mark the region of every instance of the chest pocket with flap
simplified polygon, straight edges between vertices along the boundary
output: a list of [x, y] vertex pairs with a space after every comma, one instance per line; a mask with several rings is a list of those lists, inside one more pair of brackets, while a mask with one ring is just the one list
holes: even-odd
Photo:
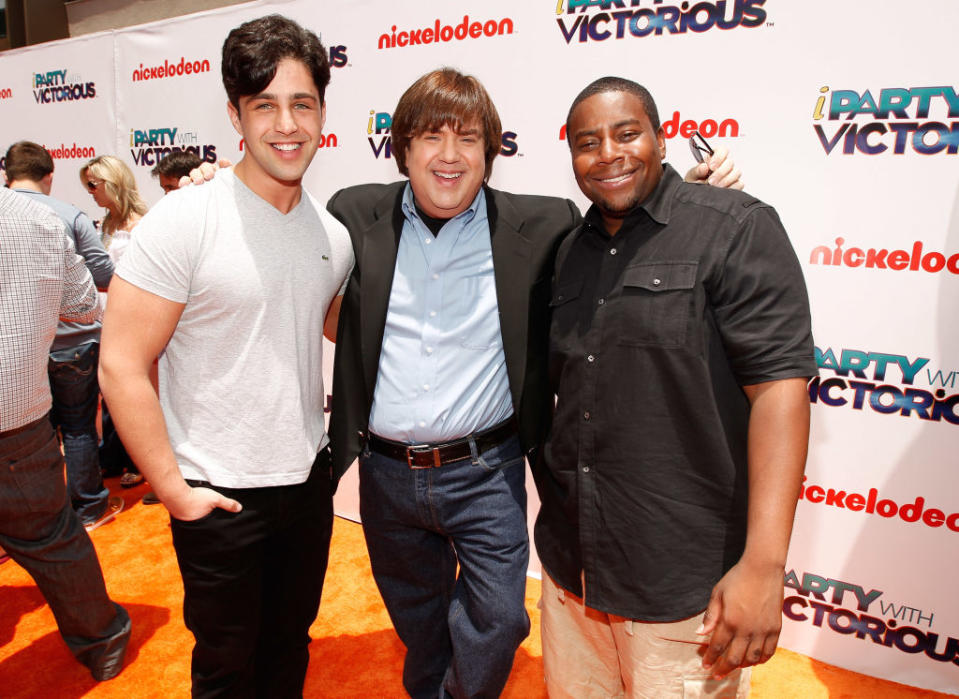
[[626, 345], [676, 347], [685, 344], [687, 330], [694, 303], [694, 292], [698, 262], [650, 262], [630, 266], [624, 271], [621, 295], [614, 305], [615, 327], [619, 330], [618, 343]]

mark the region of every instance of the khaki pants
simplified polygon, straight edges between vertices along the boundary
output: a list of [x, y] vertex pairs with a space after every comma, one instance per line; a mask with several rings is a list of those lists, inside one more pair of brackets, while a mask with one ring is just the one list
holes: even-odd
[[582, 599], [562, 589], [544, 572], [542, 582], [542, 606], [541, 629], [547, 688], [551, 699], [572, 698], [642, 697], [651, 699], [704, 697], [717, 698], [740, 698], [748, 696], [750, 671], [741, 669], [720, 680], [709, 679], [709, 673], [701, 666], [702, 636], [695, 635], [704, 615], [672, 623], [645, 623], [603, 613], [585, 606]]

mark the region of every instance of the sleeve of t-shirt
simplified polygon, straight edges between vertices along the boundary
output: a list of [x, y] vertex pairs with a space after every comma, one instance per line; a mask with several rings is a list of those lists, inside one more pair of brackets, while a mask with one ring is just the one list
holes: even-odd
[[[117, 266], [116, 274], [134, 286], [177, 303], [186, 303], [189, 297], [192, 279], [193, 267], [203, 219], [195, 192], [184, 192], [182, 196], [167, 196], [157, 203], [137, 225], [128, 248]], [[209, 184], [203, 187], [213, 187]]]
[[814, 353], [808, 297], [801, 267], [786, 233], [774, 209], [757, 203], [747, 215], [729, 244], [723, 269], [716, 286], [710, 293], [713, 310], [728, 359], [741, 386], [789, 378], [810, 377], [817, 373]]
[[329, 211], [325, 210], [317, 202], [316, 210], [329, 238], [333, 254], [342, 256], [347, 262], [343, 279], [336, 296], [342, 296], [345, 292], [355, 264], [354, 253], [351, 238], [345, 225]]

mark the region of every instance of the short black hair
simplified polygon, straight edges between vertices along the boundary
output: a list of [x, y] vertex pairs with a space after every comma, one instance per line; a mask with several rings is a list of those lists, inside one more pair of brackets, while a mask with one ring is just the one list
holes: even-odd
[[189, 175], [190, 171], [200, 166], [203, 161], [198, 155], [188, 150], [173, 150], [159, 161], [155, 167], [151, 170], [151, 175], [157, 177], [161, 175], [166, 176], [170, 176], [179, 178], [184, 176]]
[[239, 97], [255, 95], [263, 91], [274, 78], [279, 62], [288, 58], [302, 62], [310, 72], [318, 91], [321, 102], [325, 102], [325, 90], [330, 80], [330, 67], [326, 50], [315, 33], [304, 28], [292, 20], [277, 14], [273, 14], [243, 23], [231, 31], [223, 45], [221, 67], [223, 84], [232, 105], [239, 111]]
[[613, 76], [607, 76], [598, 79], [586, 86], [577, 96], [574, 100], [567, 115], [566, 124], [568, 140], [569, 127], [572, 115], [577, 106], [586, 99], [595, 95], [608, 92], [625, 92], [636, 96], [643, 104], [644, 110], [651, 123], [654, 131], [658, 131], [660, 127], [660, 120], [655, 102], [650, 92], [643, 86], [631, 80]]
[[54, 163], [51, 155], [43, 146], [29, 141], [20, 141], [11, 145], [8, 149], [5, 156], [5, 170], [8, 181], [24, 179], [38, 182], [54, 171]]

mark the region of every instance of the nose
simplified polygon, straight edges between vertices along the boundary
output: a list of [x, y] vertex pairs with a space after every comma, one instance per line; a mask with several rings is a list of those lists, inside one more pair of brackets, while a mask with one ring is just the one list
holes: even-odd
[[458, 146], [458, 139], [455, 134], [447, 133], [442, 138], [439, 156], [442, 161], [451, 163], [455, 162], [459, 159]]
[[603, 138], [600, 142], [598, 150], [598, 154], [603, 162], [609, 162], [618, 159], [618, 150], [615, 141], [611, 138]]
[[276, 118], [274, 127], [277, 132], [285, 134], [289, 134], [296, 131], [298, 127], [293, 111], [291, 107], [285, 106], [276, 110]]

